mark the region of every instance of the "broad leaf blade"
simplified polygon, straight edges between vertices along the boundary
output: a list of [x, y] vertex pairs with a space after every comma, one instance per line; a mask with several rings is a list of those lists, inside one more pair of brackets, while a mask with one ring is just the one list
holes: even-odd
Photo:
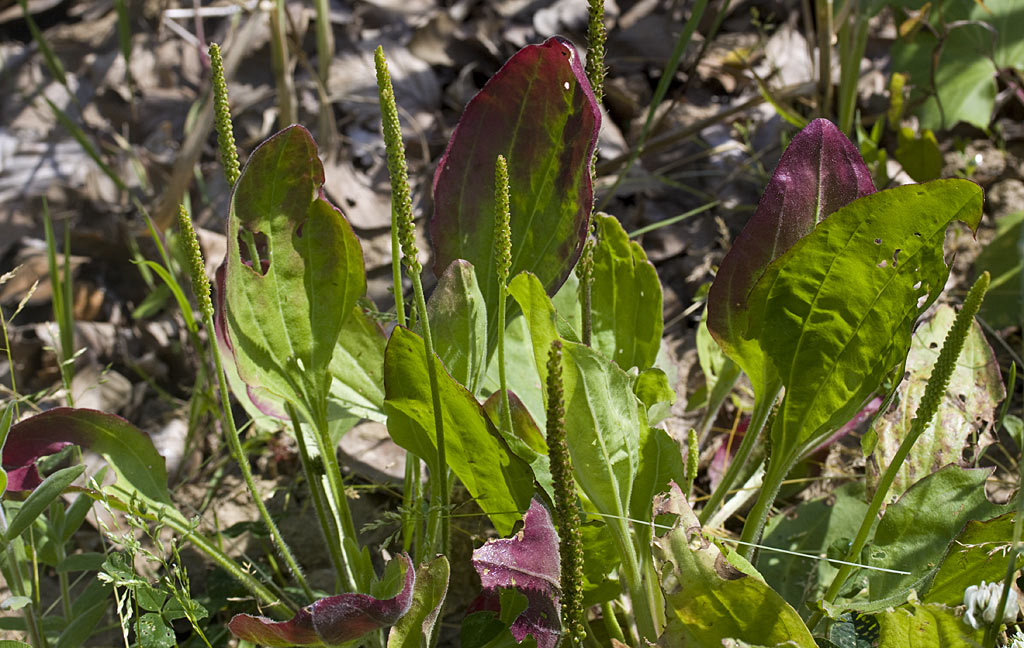
[[[963, 604], [965, 589], [972, 585], [977, 585], [983, 580], [990, 582], [1000, 582], [1005, 575], [1009, 553], [1012, 549], [1014, 526], [1014, 513], [1008, 513], [993, 519], [984, 521], [971, 520], [950, 546], [922, 602], [954, 606]], [[1017, 557], [1017, 569], [1021, 567], [1024, 558]]]
[[867, 552], [871, 565], [912, 572], [907, 575], [875, 571], [869, 574], [870, 601], [879, 601], [881, 607], [901, 604], [912, 587], [919, 592], [926, 591], [950, 545], [970, 520], [986, 520], [1004, 512], [1006, 508], [991, 503], [985, 496], [985, 484], [991, 469], [964, 469], [954, 466], [947, 467], [923, 479], [908, 490], [895, 504], [889, 505], [876, 530], [873, 542]]
[[510, 178], [512, 255], [511, 277], [526, 269], [537, 274], [548, 293], [552, 295], [565, 280], [579, 256], [586, 235], [592, 203], [590, 164], [599, 131], [600, 114], [576, 49], [566, 40], [554, 36], [541, 45], [524, 47], [505, 64], [467, 106], [440, 161], [434, 179], [434, 211], [429, 227], [435, 255], [434, 272], [438, 277], [454, 259], [467, 259], [476, 269], [489, 320], [488, 335], [493, 342], [496, 331], [498, 290], [493, 250], [493, 227], [495, 220], [495, 162], [499, 153], [507, 158]]
[[764, 377], [763, 352], [745, 338], [750, 296], [755, 285], [771, 263], [814, 229], [816, 225], [833, 212], [856, 199], [875, 192], [870, 173], [853, 144], [829, 121], [817, 118], [795, 136], [780, 160], [754, 215], [736, 239], [721, 265], [708, 295], [708, 328], [727, 354], [735, 360], [755, 383], [755, 390]]
[[164, 458], [158, 453], [149, 437], [121, 417], [94, 410], [65, 408], [55, 408], [20, 422], [11, 428], [4, 450], [3, 465], [8, 465], [9, 458], [20, 463], [34, 463], [35, 459], [70, 443], [101, 454], [114, 469], [118, 477], [118, 487], [138, 495], [152, 502], [170, 505]]
[[878, 648], [974, 648], [982, 645], [985, 633], [984, 628], [975, 630], [965, 623], [954, 608], [938, 604], [922, 604], [906, 606], [882, 612], [876, 616], [880, 629]]
[[959, 219], [975, 231], [981, 218], [982, 192], [976, 184], [965, 180], [940, 180], [925, 184], [898, 187], [864, 197], [834, 213], [769, 267], [751, 293], [748, 338], [758, 342], [786, 387], [786, 395], [772, 432], [779, 452], [793, 452], [814, 445], [853, 416], [888, 373], [903, 363], [909, 348], [913, 324], [943, 289], [949, 270], [942, 256], [946, 226]]
[[[340, 332], [358, 297], [366, 291], [361, 247], [346, 219], [322, 196], [323, 168], [309, 132], [295, 125], [271, 137], [252, 153], [236, 185], [229, 216], [224, 307], [229, 342], [241, 376], [248, 385], [294, 403], [311, 403], [325, 397], [330, 384], [327, 371]], [[239, 234], [242, 229], [266, 236], [265, 272], [246, 264], [241, 257]]]
[[[517, 512], [527, 506], [533, 493], [533, 476], [529, 466], [509, 450], [475, 398], [446, 372], [441, 370], [438, 379], [446, 436], [446, 458], [449, 466], [490, 519], [500, 533], [509, 533], [519, 517]], [[398, 445], [427, 460], [434, 460], [436, 453], [436, 433], [426, 356], [422, 338], [399, 326], [393, 332], [386, 351], [384, 369], [389, 434]]]
[[594, 265], [592, 294], [593, 346], [625, 370], [635, 366], [643, 370], [653, 366], [659, 350], [663, 325], [662, 312], [662, 290], [656, 271], [640, 245], [630, 240], [618, 220], [612, 216], [595, 214], [598, 242], [594, 252]]

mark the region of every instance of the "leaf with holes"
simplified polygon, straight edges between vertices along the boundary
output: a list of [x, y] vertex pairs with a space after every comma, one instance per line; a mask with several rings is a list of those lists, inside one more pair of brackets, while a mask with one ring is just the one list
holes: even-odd
[[454, 259], [465, 259], [474, 265], [486, 307], [490, 348], [496, 344], [498, 288], [493, 250], [493, 231], [495, 219], [495, 162], [499, 153], [507, 158], [510, 176], [512, 256], [511, 277], [526, 269], [537, 274], [549, 295], [554, 293], [565, 280], [580, 255], [588, 227], [592, 203], [590, 164], [599, 131], [600, 114], [577, 51], [568, 41], [554, 36], [540, 45], [527, 46], [512, 57], [468, 104], [440, 161], [434, 179], [434, 212], [430, 222], [430, 234], [435, 256], [434, 271], [438, 277]]
[[836, 211], [768, 267], [751, 292], [747, 339], [756, 342], [787, 390], [773, 429], [773, 453], [794, 457], [824, 440], [833, 431], [854, 416], [889, 373], [904, 363], [910, 344], [913, 324], [942, 291], [949, 271], [942, 254], [946, 228], [958, 219], [975, 231], [982, 215], [982, 190], [967, 180], [939, 180], [925, 184], [899, 187], [868, 195]]
[[268, 139], [252, 153], [236, 185], [229, 212], [223, 317], [228, 341], [240, 376], [252, 390], [316, 411], [330, 388], [329, 366], [340, 333], [359, 296], [366, 291], [362, 252], [358, 240], [342, 214], [323, 197], [324, 172], [310, 133], [300, 126], [291, 126]]
[[795, 136], [783, 155], [759, 202], [756, 212], [733, 243], [729, 252], [723, 260], [708, 295], [707, 327], [726, 353], [740, 365], [754, 383], [756, 391], [761, 392], [770, 379], [765, 376], [766, 367], [763, 352], [754, 340], [745, 335], [749, 317], [750, 297], [755, 285], [771, 264], [833, 212], [858, 198], [875, 192], [870, 173], [853, 144], [829, 121], [817, 118]]

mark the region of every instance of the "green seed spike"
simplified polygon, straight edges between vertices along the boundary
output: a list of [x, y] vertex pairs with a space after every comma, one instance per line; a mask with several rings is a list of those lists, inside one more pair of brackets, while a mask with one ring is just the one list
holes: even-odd
[[965, 343], [975, 316], [979, 309], [989, 286], [990, 276], [988, 272], [984, 272], [971, 288], [945, 339], [938, 358], [930, 376], [916, 414], [911, 434], [915, 431], [919, 434], [931, 421], [937, 412], [956, 367], [956, 362], [959, 357]]
[[557, 339], [552, 342], [547, 368], [548, 372], [547, 440], [555, 501], [555, 511], [560, 537], [562, 607], [561, 611], [563, 627], [571, 645], [580, 646], [586, 636], [583, 624], [583, 556], [579, 514], [576, 504], [576, 490], [566, 438], [564, 400], [564, 392], [561, 373], [562, 343]]
[[698, 435], [695, 429], [691, 428], [688, 433], [687, 442], [686, 485], [684, 492], [688, 495], [692, 494], [692, 490], [699, 466], [699, 446]]
[[496, 162], [495, 187], [496, 217], [494, 238], [496, 270], [499, 283], [503, 290], [507, 284], [511, 266], [510, 200], [509, 177], [507, 162], [505, 156], [499, 155]]
[[225, 79], [223, 63], [219, 46], [215, 43], [210, 43], [209, 52], [211, 61], [212, 81], [214, 94], [215, 120], [224, 173], [229, 186], [233, 187], [240, 175], [240, 167], [233, 133], [228, 96], [227, 84]]
[[375, 52], [375, 63], [383, 132], [386, 147], [387, 161], [392, 190], [393, 214], [398, 227], [398, 233], [403, 255], [403, 262], [410, 272], [418, 275], [421, 271], [422, 267], [417, 258], [418, 252], [415, 242], [415, 234], [412, 211], [412, 205], [404, 147], [393, 87], [382, 47], [378, 46]]
[[188, 270], [192, 283], [193, 291], [196, 296], [200, 312], [204, 320], [208, 317], [213, 318], [214, 311], [210, 295], [211, 290], [209, 281], [205, 271], [205, 264], [199, 242], [190, 217], [185, 207], [180, 205], [178, 215], [178, 222], [185, 255], [188, 262]]
[[603, 86], [606, 70], [604, 66], [606, 33], [604, 22], [604, 0], [589, 0], [589, 15], [587, 36], [588, 40], [588, 49], [585, 68], [586, 75], [591, 86], [597, 103], [601, 103], [603, 96]]

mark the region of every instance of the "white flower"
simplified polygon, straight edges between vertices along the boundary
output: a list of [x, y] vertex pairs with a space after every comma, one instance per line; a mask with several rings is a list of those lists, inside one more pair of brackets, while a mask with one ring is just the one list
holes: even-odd
[[[971, 586], [966, 589], [964, 595], [964, 604], [967, 608], [964, 615], [965, 622], [975, 629], [979, 629], [985, 624], [991, 624], [995, 619], [1003, 588], [1001, 584], [995, 582], [988, 584], [983, 580], [980, 584]], [[1016, 619], [1018, 610], [1017, 597], [1016, 591], [1011, 588], [1007, 598], [1002, 621], [1007, 624]], [[1013, 643], [1013, 648], [1024, 648], [1024, 635], [1020, 644]]]
[[1024, 634], [1018, 629], [1010, 639], [1010, 643], [1005, 646], [1005, 648], [1024, 648]]

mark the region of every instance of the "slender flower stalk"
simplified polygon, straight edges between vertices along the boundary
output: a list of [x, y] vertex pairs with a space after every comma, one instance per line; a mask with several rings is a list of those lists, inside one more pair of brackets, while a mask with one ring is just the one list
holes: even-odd
[[[315, 598], [297, 561], [270, 515], [257, 488], [247, 459], [242, 448], [238, 430], [233, 418], [227, 383], [219, 353], [214, 351], [212, 355], [215, 363], [227, 441], [233, 457], [241, 470], [246, 485], [270, 534], [274, 544], [306, 596], [311, 600]], [[178, 222], [193, 289], [204, 324], [208, 331], [214, 331], [214, 310], [210, 295], [210, 284], [205, 272], [205, 266], [198, 240], [189, 215], [184, 206], [179, 206]]]
[[[604, 0], [589, 0], [588, 37], [588, 47], [585, 70], [588, 81], [594, 94], [596, 103], [600, 104], [603, 98], [603, 87], [606, 70], [604, 62], [605, 52], [606, 30], [604, 24]], [[592, 338], [592, 299], [591, 294], [593, 279], [593, 256], [596, 243], [592, 207], [587, 239], [576, 270], [579, 281], [579, 297], [581, 305], [582, 323], [582, 342], [590, 347]], [[597, 154], [596, 149], [590, 163], [590, 171], [592, 187], [596, 177], [596, 164]]]
[[[418, 258], [405, 153], [391, 79], [382, 48], [378, 47], [375, 53], [375, 60], [378, 88], [381, 104], [382, 125], [393, 195], [393, 212], [402, 254], [402, 263], [412, 283], [417, 317], [422, 327], [435, 423], [437, 450], [436, 462], [431, 471], [431, 496], [435, 504], [431, 507], [428, 519], [428, 531], [431, 545], [440, 553], [447, 553], [450, 542], [450, 499], [443, 414], [439, 391], [437, 367], [421, 278], [422, 267]], [[400, 288], [396, 285], [396, 303], [401, 299]], [[422, 557], [421, 552], [423, 548], [417, 546], [417, 557]], [[404, 510], [411, 511], [412, 507], [407, 505]], [[407, 476], [413, 471], [407, 470]]]
[[562, 342], [556, 339], [552, 342], [547, 368], [548, 373], [547, 382], [548, 403], [547, 408], [547, 440], [555, 501], [555, 511], [560, 539], [562, 605], [561, 612], [563, 629], [572, 646], [580, 646], [585, 638], [582, 580], [583, 582], [583, 555], [576, 487], [566, 437], [564, 399], [561, 365], [562, 357]]
[[494, 234], [494, 253], [497, 279], [499, 286], [497, 347], [501, 409], [499, 417], [501, 426], [506, 433], [511, 434], [513, 430], [506, 377], [504, 335], [506, 324], [506, 304], [508, 296], [507, 286], [511, 265], [510, 197], [508, 165], [505, 156], [499, 155], [496, 161], [495, 190], [495, 200], [496, 204]]

